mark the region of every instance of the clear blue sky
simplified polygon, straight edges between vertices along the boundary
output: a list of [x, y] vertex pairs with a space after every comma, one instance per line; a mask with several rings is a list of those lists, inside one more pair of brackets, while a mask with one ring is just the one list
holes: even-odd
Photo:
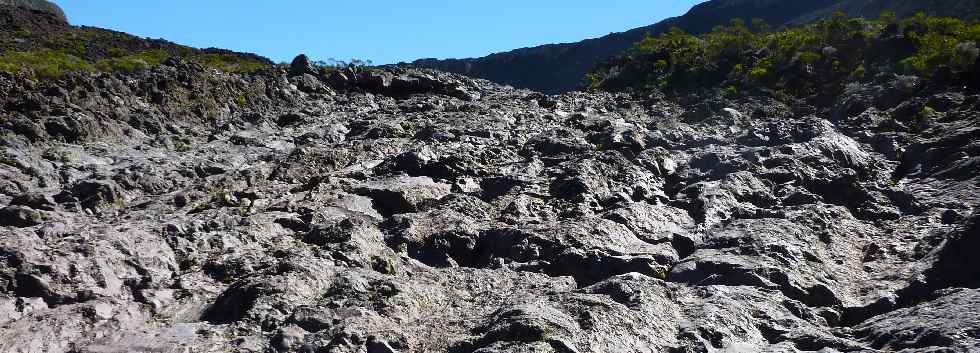
[[495, 52], [549, 43], [572, 42], [651, 24], [667, 17], [681, 15], [700, 0], [602, 0], [598, 1], [516, 0], [401, 0], [370, 1], [342, 0], [53, 0], [62, 7], [73, 24], [108, 28], [146, 37], [160, 38], [195, 47], [217, 47], [257, 53], [278, 61], [287, 61], [302, 51], [317, 59], [369, 59], [378, 65], [427, 57], [446, 58], [478, 57]]

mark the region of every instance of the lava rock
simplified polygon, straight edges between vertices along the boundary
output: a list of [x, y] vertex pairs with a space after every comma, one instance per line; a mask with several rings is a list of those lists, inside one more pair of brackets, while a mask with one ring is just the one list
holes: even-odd
[[923, 351], [948, 349], [954, 351], [972, 351], [980, 344], [980, 315], [975, 308], [980, 302], [980, 290], [972, 289], [951, 289], [940, 294], [939, 298], [921, 303], [912, 307], [901, 309], [869, 319], [854, 328], [859, 337], [868, 342], [876, 349], [885, 349], [915, 351]]
[[54, 211], [57, 204], [55, 202], [52, 197], [46, 194], [34, 192], [32, 193], [27, 193], [16, 196], [11, 200], [10, 205], [16, 205], [29, 207], [37, 210]]
[[375, 208], [383, 215], [417, 212], [422, 210], [426, 205], [439, 200], [449, 194], [452, 188], [450, 184], [440, 183], [428, 177], [417, 177], [401, 176], [395, 178], [365, 183], [357, 188], [357, 193], [372, 198]]
[[8, 206], [0, 209], [0, 226], [27, 227], [35, 226], [43, 222], [43, 217], [40, 212], [28, 207], [20, 206]]
[[84, 208], [96, 211], [108, 207], [118, 206], [124, 202], [123, 194], [118, 186], [115, 182], [106, 180], [89, 180], [76, 183], [70, 190], [71, 195], [77, 199]]
[[380, 340], [373, 336], [368, 338], [366, 345], [367, 351], [369, 353], [398, 353], [398, 351], [396, 350], [387, 342]]
[[305, 54], [300, 54], [291, 61], [290, 67], [290, 75], [295, 76], [311, 75], [315, 76], [319, 74], [319, 71]]
[[19, 7], [52, 15], [55, 18], [63, 23], [67, 24], [68, 20], [62, 9], [54, 3], [44, 0], [0, 0], [0, 6], [14, 6]]

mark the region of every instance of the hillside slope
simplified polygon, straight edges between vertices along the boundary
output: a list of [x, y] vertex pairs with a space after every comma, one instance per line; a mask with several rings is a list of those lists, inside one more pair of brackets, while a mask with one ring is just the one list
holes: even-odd
[[56, 5], [43, 1], [12, 1], [16, 6], [0, 5], [0, 70], [11, 72], [23, 71], [35, 77], [59, 76], [76, 70], [131, 72], [160, 64], [169, 59], [182, 59], [213, 69], [225, 71], [248, 72], [273, 65], [269, 59], [250, 53], [242, 53], [216, 48], [199, 49], [177, 44], [161, 39], [147, 39], [116, 31], [92, 27], [75, 27], [65, 21], [64, 16]]
[[827, 17], [838, 11], [842, 11], [851, 16], [857, 17], [874, 18], [885, 12], [893, 12], [901, 18], [914, 15], [919, 12], [923, 12], [929, 15], [974, 20], [980, 19], [980, 2], [969, 0], [845, 0], [815, 12], [803, 16], [791, 22], [797, 24], [806, 23], [821, 18]]
[[[302, 55], [290, 65], [270, 65], [254, 70], [223, 70], [201, 64], [198, 51], [123, 70], [104, 65], [61, 67], [56, 76], [36, 74], [51, 59], [105, 60], [78, 50], [32, 61], [6, 61], [0, 72], [0, 353], [191, 352], [461, 353], [938, 352], [980, 351], [980, 168], [980, 90], [932, 76], [883, 71], [842, 85], [846, 89], [821, 99], [786, 99], [762, 89], [723, 95], [721, 87], [705, 87], [692, 100], [650, 91], [635, 95], [597, 91], [547, 95], [444, 72], [394, 67], [333, 69], [314, 66]], [[63, 35], [91, 29], [59, 27], [33, 37], [30, 45], [5, 47], [4, 58], [22, 58], [24, 52], [65, 51]], [[116, 33], [91, 48], [140, 48], [160, 43]], [[48, 17], [21, 21], [41, 25]]]
[[441, 60], [435, 59], [423, 59], [413, 62], [415, 66], [442, 70], [486, 79], [503, 84], [550, 93], [566, 92], [579, 88], [585, 74], [597, 63], [619, 54], [649, 34], [658, 35], [674, 27], [678, 27], [690, 33], [698, 34], [710, 31], [714, 26], [726, 24], [732, 19], [741, 18], [747, 21], [753, 18], [761, 18], [774, 27], [807, 22], [830, 15], [835, 11], [842, 10], [856, 16], [875, 17], [886, 11], [894, 11], [903, 16], [923, 11], [929, 14], [968, 18], [977, 18], [980, 8], [976, 1], [964, 0], [809, 0], [805, 1], [789, 0], [711, 0], [696, 6], [682, 16], [668, 19], [656, 24], [581, 42], [562, 44], [552, 44], [494, 54], [482, 58]]
[[498, 83], [550, 93], [566, 92], [578, 88], [586, 72], [600, 60], [617, 55], [649, 34], [657, 35], [676, 26], [694, 33], [706, 32], [716, 25], [725, 24], [731, 19], [740, 17], [763, 18], [769, 23], [778, 25], [831, 4], [836, 0], [793, 1], [777, 0], [714, 0], [696, 6], [683, 16], [668, 19], [653, 25], [574, 43], [552, 44], [494, 54], [482, 58], [468, 59], [423, 59], [412, 62], [415, 66], [442, 70], [490, 80]]

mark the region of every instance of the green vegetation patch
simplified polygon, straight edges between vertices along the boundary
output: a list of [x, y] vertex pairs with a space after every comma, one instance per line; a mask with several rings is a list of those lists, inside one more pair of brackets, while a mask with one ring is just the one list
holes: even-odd
[[95, 65], [92, 63], [67, 52], [49, 49], [40, 49], [24, 52], [6, 52], [0, 55], [0, 70], [12, 73], [28, 73], [38, 78], [54, 78], [59, 77], [68, 72], [91, 71], [95, 69]]
[[912, 70], [922, 73], [932, 73], [942, 67], [948, 67], [962, 70], [970, 68], [975, 62], [980, 52], [977, 48], [977, 44], [980, 40], [980, 24], [974, 23], [968, 23], [960, 19], [931, 17], [920, 14], [903, 22], [905, 28], [909, 28], [908, 37], [916, 43], [918, 50], [916, 54], [903, 60], [902, 63]]
[[900, 21], [890, 12], [877, 19], [849, 18], [840, 12], [833, 17], [807, 25], [773, 32], [762, 20], [753, 20], [750, 25], [739, 19], [698, 37], [675, 28], [658, 36], [649, 36], [637, 43], [622, 56], [599, 65], [587, 75], [585, 85], [590, 88], [610, 90], [647, 90], [657, 88], [670, 94], [715, 87], [730, 93], [733, 87], [750, 86], [765, 87], [793, 94], [812, 93], [823, 85], [835, 85], [876, 72], [889, 71], [920, 75], [933, 75], [947, 68], [955, 72], [972, 71], [980, 53], [980, 24], [952, 18], [929, 17], [921, 14]]
[[172, 55], [163, 50], [152, 50], [133, 54], [129, 54], [124, 50], [116, 48], [109, 49], [110, 58], [98, 60], [95, 65], [99, 70], [107, 72], [118, 72], [131, 73], [149, 68], [161, 64]]
[[170, 58], [177, 57], [200, 65], [205, 68], [231, 73], [250, 73], [272, 65], [258, 57], [230, 52], [204, 51], [159, 40], [142, 39], [122, 33], [83, 27], [64, 33], [19, 33], [4, 36], [0, 48], [0, 71], [26, 74], [39, 79], [59, 78], [70, 72], [85, 72], [90, 71], [128, 73], [133, 73], [160, 65]]
[[198, 54], [190, 56], [188, 60], [198, 63], [204, 67], [231, 73], [250, 73], [270, 66], [265, 63], [253, 60], [237, 55], [226, 53], [207, 53], [205, 54]]

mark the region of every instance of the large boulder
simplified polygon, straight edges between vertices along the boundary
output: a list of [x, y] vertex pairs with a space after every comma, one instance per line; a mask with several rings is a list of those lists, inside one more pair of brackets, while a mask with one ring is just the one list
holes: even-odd
[[42, 216], [39, 212], [28, 207], [20, 206], [8, 206], [0, 209], [0, 226], [29, 227], [37, 225], [42, 222]]
[[58, 19], [66, 23], [68, 22], [67, 18], [62, 9], [57, 5], [49, 1], [43, 0], [0, 0], [0, 6], [10, 6], [19, 7], [52, 15]]
[[372, 198], [375, 207], [382, 214], [394, 214], [420, 212], [427, 204], [432, 203], [441, 199], [450, 193], [451, 188], [449, 184], [437, 182], [428, 177], [420, 177], [401, 176], [390, 179], [368, 182], [361, 185], [354, 191], [359, 194]]
[[922, 352], [929, 351], [974, 351], [980, 343], [980, 314], [976, 309], [980, 301], [980, 291], [973, 289], [957, 289], [940, 290], [938, 298], [924, 302], [912, 307], [896, 310], [870, 319], [855, 327], [855, 334], [876, 349], [907, 352], [916, 351]]
[[124, 197], [122, 192], [115, 182], [108, 180], [88, 180], [77, 183], [71, 188], [70, 193], [79, 203], [83, 208], [95, 211], [103, 208], [120, 205], [124, 202]]
[[304, 54], [300, 54], [294, 58], [290, 65], [290, 75], [295, 76], [302, 76], [308, 74], [316, 76], [320, 72], [313, 64], [310, 60], [308, 56]]

